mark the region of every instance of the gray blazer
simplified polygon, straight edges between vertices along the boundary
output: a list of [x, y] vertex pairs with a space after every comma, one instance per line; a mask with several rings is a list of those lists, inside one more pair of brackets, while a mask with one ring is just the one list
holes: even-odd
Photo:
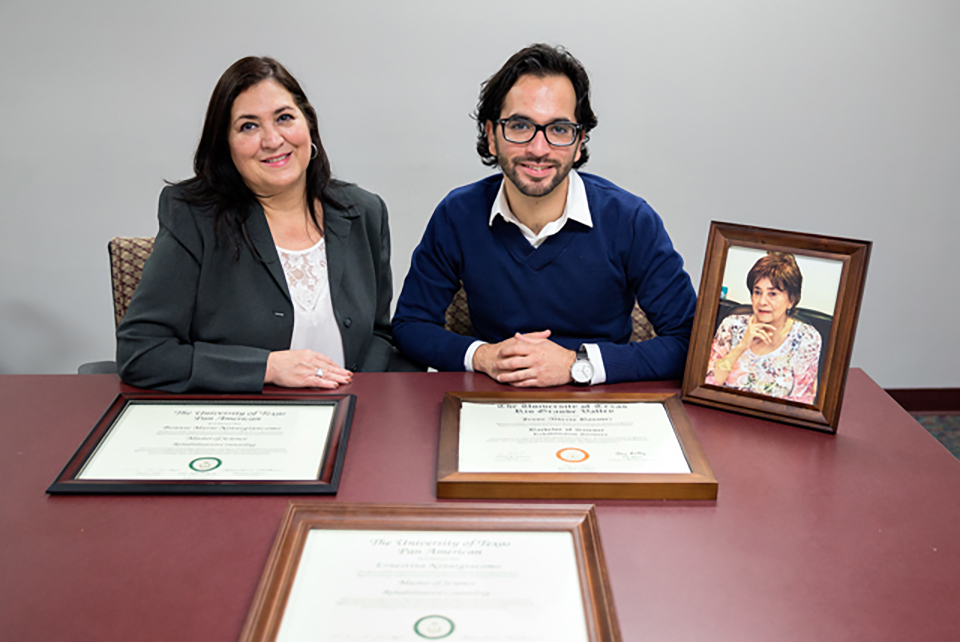
[[[282, 266], [262, 208], [258, 203], [247, 212], [246, 228], [259, 259], [241, 239], [238, 257], [235, 244], [223, 234], [217, 239], [212, 209], [198, 208], [181, 201], [182, 187], [168, 185], [160, 195], [159, 228], [154, 247], [127, 313], [117, 330], [117, 366], [122, 380], [135, 386], [179, 392], [199, 390], [231, 392], [261, 391], [269, 352], [289, 349], [293, 330], [293, 308]], [[379, 197], [350, 184], [332, 186], [333, 196], [344, 205], [343, 210], [324, 203], [324, 222], [331, 296], [342, 339], [346, 368], [355, 371], [386, 371], [393, 352], [390, 324], [392, 285], [387, 207]]]

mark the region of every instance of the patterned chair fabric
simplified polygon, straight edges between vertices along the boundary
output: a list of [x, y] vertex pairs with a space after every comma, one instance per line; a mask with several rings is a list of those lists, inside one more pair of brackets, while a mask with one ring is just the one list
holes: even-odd
[[[445, 315], [446, 320], [445, 329], [467, 336], [473, 335], [465, 291], [461, 287], [456, 294], [447, 309]], [[655, 331], [639, 305], [635, 304], [632, 314], [633, 330], [631, 336], [631, 342], [644, 341], [656, 336]]]
[[467, 336], [473, 336], [472, 326], [465, 291], [462, 286], [457, 292], [445, 313], [446, 322], [444, 328], [455, 333]]
[[132, 296], [140, 281], [144, 265], [153, 250], [155, 237], [115, 237], [108, 242], [108, 250], [111, 262], [111, 275], [113, 291], [115, 318], [115, 324], [118, 326], [125, 315], [130, 303]]
[[651, 324], [642, 310], [636, 302], [631, 315], [633, 325], [633, 329], [631, 335], [631, 342], [644, 341], [656, 337], [656, 334]]

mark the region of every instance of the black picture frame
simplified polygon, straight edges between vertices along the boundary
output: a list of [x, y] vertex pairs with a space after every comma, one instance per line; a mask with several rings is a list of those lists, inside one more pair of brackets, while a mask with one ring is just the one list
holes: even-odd
[[[350, 394], [311, 396], [279, 394], [263, 395], [225, 395], [146, 393], [119, 393], [46, 492], [50, 494], [308, 494], [331, 495], [337, 492], [342, 471], [357, 396]], [[78, 477], [126, 408], [133, 404], [214, 404], [222, 407], [252, 405], [266, 406], [313, 405], [330, 405], [334, 410], [324, 451], [316, 480], [117, 480], [83, 479]]]

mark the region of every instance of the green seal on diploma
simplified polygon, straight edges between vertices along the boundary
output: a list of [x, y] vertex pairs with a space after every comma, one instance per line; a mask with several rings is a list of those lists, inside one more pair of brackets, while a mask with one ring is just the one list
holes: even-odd
[[209, 472], [221, 466], [222, 462], [221, 460], [215, 457], [201, 457], [195, 459], [189, 463], [189, 467], [193, 470], [199, 472]]
[[414, 631], [419, 637], [427, 639], [439, 639], [449, 637], [453, 632], [455, 627], [453, 622], [449, 618], [439, 615], [431, 615], [420, 618], [414, 625]]

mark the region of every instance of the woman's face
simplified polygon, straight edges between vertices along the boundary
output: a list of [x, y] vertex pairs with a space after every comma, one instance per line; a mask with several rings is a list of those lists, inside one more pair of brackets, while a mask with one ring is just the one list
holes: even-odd
[[267, 79], [251, 87], [236, 97], [232, 107], [228, 140], [234, 164], [248, 186], [259, 197], [270, 197], [295, 188], [305, 192], [307, 167], [311, 157], [311, 142], [308, 124], [290, 92], [273, 79]]
[[787, 311], [791, 308], [793, 304], [786, 292], [775, 287], [767, 277], [755, 282], [751, 297], [754, 315], [760, 323], [779, 325], [785, 320]]

